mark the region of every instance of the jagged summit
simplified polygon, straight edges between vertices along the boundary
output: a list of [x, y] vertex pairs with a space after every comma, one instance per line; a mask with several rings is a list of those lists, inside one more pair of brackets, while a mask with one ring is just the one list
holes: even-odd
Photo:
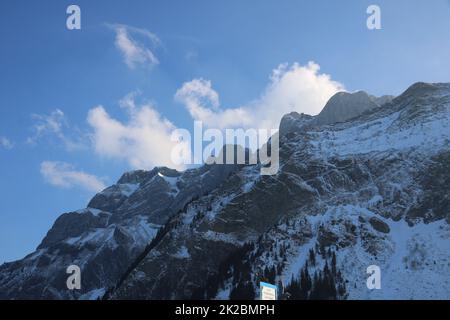
[[148, 179], [150, 179], [159, 173], [165, 176], [172, 177], [176, 177], [181, 175], [181, 172], [177, 171], [177, 170], [162, 166], [163, 167], [156, 167], [151, 170], [136, 170], [125, 172], [119, 179], [117, 183], [120, 184], [138, 184], [143, 182]]
[[153, 174], [146, 170], [135, 170], [133, 171], [129, 171], [124, 173], [119, 179], [117, 183], [119, 184], [136, 183], [140, 183], [155, 174], [153, 172]]

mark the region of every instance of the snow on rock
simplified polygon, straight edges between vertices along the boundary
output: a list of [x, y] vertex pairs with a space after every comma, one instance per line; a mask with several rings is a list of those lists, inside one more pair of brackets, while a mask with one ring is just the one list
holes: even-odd
[[80, 296], [79, 300], [97, 300], [102, 298], [106, 291], [106, 289], [104, 288], [97, 288], [99, 289], [94, 289]]
[[139, 184], [136, 184], [128, 183], [126, 184], [118, 184], [119, 187], [121, 192], [127, 197], [131, 196], [131, 194], [132, 194], [139, 188]]
[[435, 114], [431, 113], [427, 118], [411, 126], [403, 127], [399, 119], [401, 111], [397, 112], [385, 117], [376, 119], [356, 125], [336, 130], [327, 130], [310, 133], [316, 138], [310, 143], [315, 147], [316, 155], [321, 157], [325, 156], [329, 157], [335, 155], [343, 156], [355, 154], [363, 154], [373, 152], [382, 152], [392, 150], [402, 150], [412, 148], [420, 148], [432, 152], [444, 146], [449, 146], [450, 140], [450, 132], [449, 128], [450, 118], [450, 105], [446, 105], [446, 111]]
[[179, 259], [189, 259], [190, 257], [189, 251], [188, 250], [185, 246], [181, 246], [178, 252], [175, 254], [173, 256]]
[[164, 179], [168, 184], [171, 188], [172, 193], [177, 194], [179, 191], [179, 187], [178, 189], [177, 182], [179, 181], [179, 177], [170, 177], [166, 176], [159, 172], [158, 171], [158, 176]]

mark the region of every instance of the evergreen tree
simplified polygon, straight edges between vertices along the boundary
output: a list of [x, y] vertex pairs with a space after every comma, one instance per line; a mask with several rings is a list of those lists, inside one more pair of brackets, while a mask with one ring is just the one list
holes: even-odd
[[306, 282], [307, 287], [306, 285], [306, 287], [308, 291], [309, 292], [312, 288], [312, 280], [309, 274], [308, 270], [307, 268], [305, 272]]
[[326, 276], [327, 276], [329, 272], [328, 261], [325, 261], [325, 265], [323, 271], [325, 275]]
[[229, 296], [230, 300], [254, 300], [255, 298], [255, 293], [253, 285], [250, 281], [240, 281], [236, 287], [232, 289]]
[[338, 274], [336, 273], [337, 269], [336, 262], [336, 255], [334, 251], [333, 250], [332, 257], [332, 261], [331, 263], [332, 267], [332, 271], [333, 275], [334, 275]]
[[315, 265], [316, 261], [315, 260], [315, 253], [313, 249], [310, 249], [309, 252], [309, 260], [312, 265]]

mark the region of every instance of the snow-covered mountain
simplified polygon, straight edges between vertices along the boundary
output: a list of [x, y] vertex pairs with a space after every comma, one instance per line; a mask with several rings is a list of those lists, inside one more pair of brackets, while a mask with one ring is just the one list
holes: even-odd
[[[163, 167], [157, 167], [150, 171], [137, 171], [125, 173], [115, 185], [107, 188], [92, 198], [86, 209], [63, 214], [57, 219], [35, 252], [18, 261], [3, 264], [0, 268], [0, 299], [8, 298], [21, 299], [39, 298], [48, 299], [95, 299], [103, 295], [107, 287], [115, 285], [131, 264], [145, 249], [168, 219], [184, 208], [189, 203], [219, 186], [238, 167], [231, 165], [207, 166], [182, 173]], [[82, 290], [67, 291], [66, 282], [67, 276], [66, 269], [69, 265], [78, 265], [82, 271]]]
[[[276, 176], [261, 176], [259, 165], [212, 165], [181, 172], [165, 168], [125, 173], [117, 183], [94, 197], [85, 209], [61, 215], [35, 252], [21, 260], [0, 265], [0, 299], [46, 298], [65, 299], [157, 299], [196, 298], [219, 299], [257, 297], [259, 280], [278, 284], [283, 290], [282, 298], [397, 299], [450, 299], [450, 84], [415, 83], [397, 98], [386, 98], [380, 104], [364, 93], [335, 95], [322, 113], [315, 117], [293, 113], [284, 116], [280, 125], [280, 170]], [[79, 265], [82, 271], [82, 287], [79, 291], [66, 289], [66, 267], [72, 264]], [[368, 265], [380, 266], [382, 286], [380, 290], [369, 290], [366, 285]]]

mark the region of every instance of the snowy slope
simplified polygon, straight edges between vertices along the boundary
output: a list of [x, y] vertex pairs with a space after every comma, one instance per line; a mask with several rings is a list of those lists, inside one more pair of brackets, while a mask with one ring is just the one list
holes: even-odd
[[[429, 85], [420, 83], [412, 86], [403, 94], [385, 105], [346, 122], [330, 125], [315, 125], [311, 117], [289, 113], [282, 121], [280, 144], [281, 170], [276, 176], [262, 177], [255, 173], [255, 167], [247, 166], [228, 179], [232, 187], [226, 186], [193, 202], [175, 221], [174, 226], [149, 255], [142, 260], [112, 297], [117, 298], [208, 298], [225, 299], [237, 293], [258, 296], [258, 283], [270, 277], [272, 282], [288, 288], [293, 278], [297, 278], [309, 259], [310, 249], [316, 253], [315, 265], [308, 264], [309, 274], [321, 271], [330, 263], [328, 251], [336, 253], [337, 283], [345, 285], [345, 292], [337, 298], [358, 299], [449, 299], [449, 243], [450, 147], [449, 142], [450, 86], [446, 84]], [[382, 271], [382, 290], [371, 291], [366, 287], [367, 266], [377, 264]], [[189, 248], [190, 260], [184, 261], [175, 254], [183, 248]], [[252, 250], [246, 247], [245, 243], [253, 243]]]
[[[176, 299], [189, 298], [226, 299], [233, 297], [257, 298], [259, 281], [269, 281], [280, 286], [283, 298], [297, 297], [295, 283], [308, 273], [313, 284], [303, 298], [323, 297], [323, 283], [333, 283], [338, 289], [329, 297], [343, 299], [450, 299], [450, 129], [450, 84], [434, 84], [416, 83], [396, 98], [386, 100], [382, 107], [367, 107], [361, 113], [356, 102], [352, 107], [352, 117], [339, 118], [341, 122], [320, 124], [311, 116], [292, 113], [282, 119], [280, 127], [280, 170], [275, 176], [260, 176], [260, 165], [208, 165], [183, 172], [161, 167], [148, 171], [141, 170], [125, 173], [116, 184], [96, 195], [84, 209], [61, 215], [35, 252], [21, 260], [0, 265], [0, 299], [98, 299]], [[82, 269], [83, 279], [82, 290], [74, 292], [65, 288], [66, 266], [77, 263]], [[367, 290], [367, 267], [373, 263], [381, 268], [382, 290]]]

